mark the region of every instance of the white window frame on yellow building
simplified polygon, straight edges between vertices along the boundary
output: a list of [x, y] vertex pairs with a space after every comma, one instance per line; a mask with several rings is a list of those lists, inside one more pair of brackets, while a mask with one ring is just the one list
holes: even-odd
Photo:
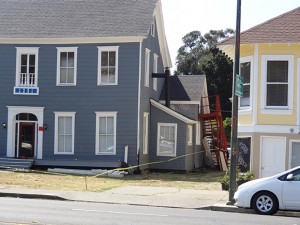
[[[250, 86], [250, 93], [249, 106], [246, 106], [244, 107], [240, 105], [241, 104], [240, 100], [242, 100], [239, 98], [239, 114], [248, 114], [252, 112], [253, 102], [253, 87], [254, 75], [253, 70], [254, 72], [253, 61], [253, 56], [248, 56], [246, 57], [242, 57], [240, 60], [240, 64], [242, 63], [249, 62], [251, 64], [250, 67], [250, 83], [248, 83], [246, 84]], [[240, 75], [242, 75], [241, 73]]]
[[[281, 114], [288, 115], [292, 114], [293, 110], [293, 99], [294, 71], [294, 56], [292, 55], [262, 55], [261, 58], [261, 113], [264, 114]], [[270, 61], [288, 61], [288, 102], [287, 106], [267, 106], [266, 103], [267, 95], [267, 87], [266, 89], [267, 81], [267, 62]]]

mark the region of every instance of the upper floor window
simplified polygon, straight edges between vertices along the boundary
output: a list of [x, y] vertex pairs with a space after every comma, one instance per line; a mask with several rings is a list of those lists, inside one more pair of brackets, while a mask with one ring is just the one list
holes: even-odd
[[279, 55], [275, 56], [271, 55], [262, 56], [263, 63], [262, 68], [262, 72], [264, 85], [263, 85], [265, 96], [264, 94], [264, 99], [263, 103], [265, 104], [265, 108], [270, 109], [292, 109], [293, 84], [293, 80], [294, 60], [293, 56], [283, 55]]
[[55, 112], [55, 154], [74, 154], [74, 143], [75, 123], [75, 112]]
[[149, 76], [150, 70], [149, 72], [150, 58], [150, 52], [151, 52], [150, 50], [146, 48], [145, 51], [145, 65], [144, 76], [145, 74], [144, 79], [144, 86], [149, 87], [149, 78], [150, 74]]
[[[156, 54], [154, 54], [153, 65], [153, 73], [157, 73], [158, 61], [158, 55]], [[156, 92], [157, 90], [157, 78], [153, 78], [153, 88]]]
[[96, 154], [101, 155], [115, 155], [116, 153], [116, 122], [117, 112], [96, 112]]
[[157, 143], [157, 155], [160, 156], [176, 156], [177, 135], [177, 124], [167, 123], [158, 123]]
[[14, 94], [36, 95], [39, 94], [38, 83], [38, 56], [39, 48], [37, 47], [29, 47], [31, 48], [23, 47], [17, 47], [16, 66], [16, 80], [14, 90]]
[[155, 28], [156, 30], [155, 25], [155, 17], [153, 17], [153, 20], [150, 27], [150, 32], [151, 36], [155, 37]]
[[64, 86], [71, 85], [76, 85], [77, 65], [77, 47], [67, 47], [65, 48], [57, 47], [57, 85], [66, 85]]
[[240, 74], [243, 78], [243, 98], [242, 96], [239, 100], [239, 107], [240, 109], [247, 108], [251, 107], [251, 91], [252, 73], [252, 57], [246, 57], [241, 59], [240, 68]]
[[117, 85], [118, 83], [118, 52], [119, 46], [106, 46], [104, 47], [98, 47], [98, 85]]

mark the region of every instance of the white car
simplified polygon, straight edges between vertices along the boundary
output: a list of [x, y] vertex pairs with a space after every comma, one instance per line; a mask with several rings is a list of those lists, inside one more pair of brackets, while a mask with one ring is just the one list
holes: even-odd
[[257, 213], [265, 215], [270, 215], [274, 214], [279, 210], [300, 210], [300, 166], [294, 168], [281, 173], [270, 177], [253, 180], [243, 184], [239, 186], [237, 191], [234, 193], [235, 206], [239, 207], [248, 208], [253, 208]]

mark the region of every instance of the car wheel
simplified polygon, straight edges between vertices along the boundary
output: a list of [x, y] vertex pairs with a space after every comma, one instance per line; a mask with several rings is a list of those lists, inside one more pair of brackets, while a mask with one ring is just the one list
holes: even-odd
[[267, 215], [271, 215], [275, 214], [278, 210], [278, 203], [277, 199], [274, 195], [274, 194], [267, 192], [261, 192], [259, 193], [258, 193], [254, 196], [252, 205], [254, 209], [258, 214]]

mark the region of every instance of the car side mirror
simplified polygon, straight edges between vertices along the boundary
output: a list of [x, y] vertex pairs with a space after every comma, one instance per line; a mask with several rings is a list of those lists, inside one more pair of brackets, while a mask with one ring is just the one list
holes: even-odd
[[293, 180], [293, 174], [288, 174], [288, 177], [287, 175], [286, 180], [290, 180], [289, 181]]

